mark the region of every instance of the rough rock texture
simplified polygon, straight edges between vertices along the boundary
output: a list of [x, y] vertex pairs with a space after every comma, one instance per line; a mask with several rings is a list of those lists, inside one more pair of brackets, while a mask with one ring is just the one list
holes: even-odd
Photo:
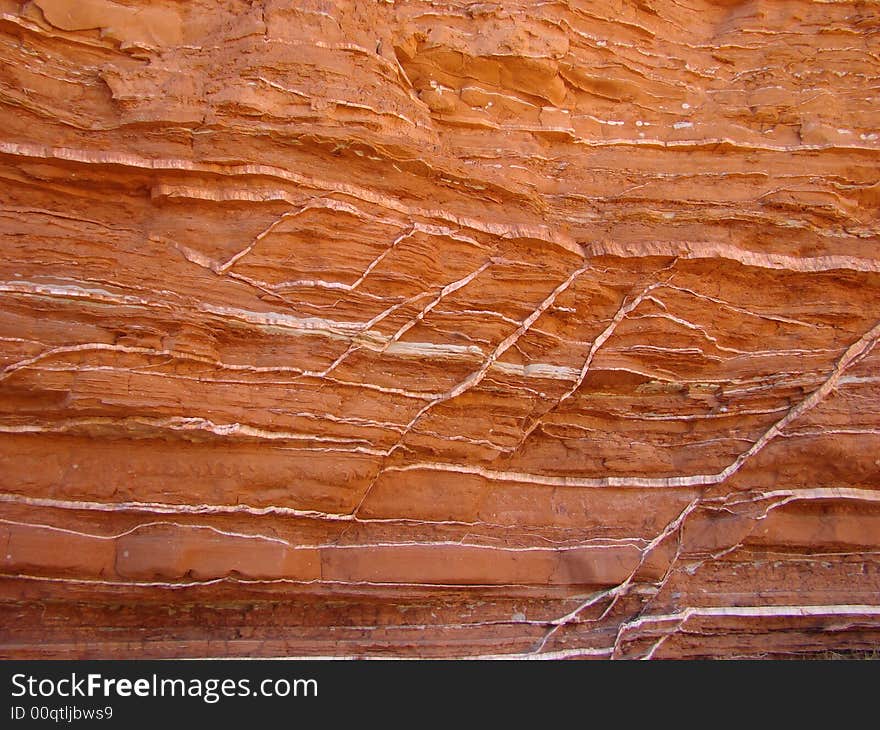
[[875, 2], [652, 0], [442, 2], [0, 0], [0, 466], [0, 656], [24, 657], [367, 655], [595, 657], [777, 656], [869, 651], [880, 641], [880, 263], [879, 7]]

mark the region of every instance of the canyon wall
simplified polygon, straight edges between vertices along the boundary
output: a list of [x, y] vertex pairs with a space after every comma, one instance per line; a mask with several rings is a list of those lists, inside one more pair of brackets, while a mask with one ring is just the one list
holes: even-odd
[[880, 638], [880, 219], [880, 118], [878, 104], [880, 5], [867, 1], [715, 0], [430, 2], [418, 1], [0, 0], [0, 544], [0, 656], [26, 658], [254, 656], [359, 656], [601, 658], [860, 656], [875, 652]]

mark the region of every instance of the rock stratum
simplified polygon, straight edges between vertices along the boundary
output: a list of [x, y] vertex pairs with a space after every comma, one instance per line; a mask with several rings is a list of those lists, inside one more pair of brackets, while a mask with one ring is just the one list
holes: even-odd
[[248, 656], [361, 656], [593, 658], [779, 657], [874, 653], [880, 639], [880, 215], [880, 5], [861, 1], [432, 2], [0, 0], [0, 356], [0, 656], [24, 658]]

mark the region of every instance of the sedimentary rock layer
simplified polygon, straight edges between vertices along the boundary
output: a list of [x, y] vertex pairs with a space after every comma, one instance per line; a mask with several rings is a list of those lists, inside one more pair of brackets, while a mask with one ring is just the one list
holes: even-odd
[[199, 1], [0, 0], [0, 565], [0, 655], [8, 657], [349, 656], [707, 657], [794, 656], [874, 650], [880, 637], [880, 261], [879, 7], [875, 2], [648, 0], [643, 2]]

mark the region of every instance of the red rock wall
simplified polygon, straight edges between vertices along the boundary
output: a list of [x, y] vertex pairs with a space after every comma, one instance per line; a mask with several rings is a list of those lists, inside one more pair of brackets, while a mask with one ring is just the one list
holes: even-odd
[[0, 270], [0, 565], [0, 655], [18, 657], [369, 655], [597, 657], [776, 656], [875, 652], [880, 631], [880, 546], [878, 162], [878, 5], [859, 1], [428, 2], [0, 0]]

